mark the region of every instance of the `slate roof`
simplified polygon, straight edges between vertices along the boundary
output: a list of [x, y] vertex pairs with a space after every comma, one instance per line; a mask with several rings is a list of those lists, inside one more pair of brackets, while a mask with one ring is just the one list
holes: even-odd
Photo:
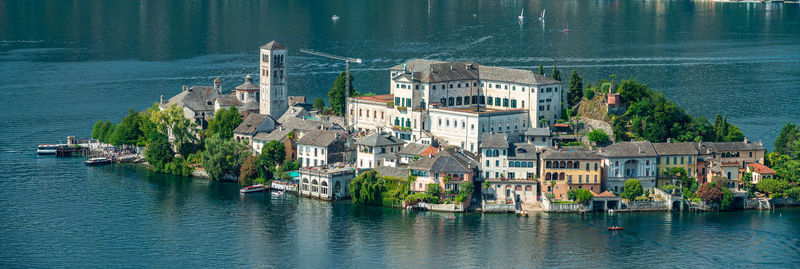
[[[290, 117], [283, 122], [278, 122], [286, 128], [291, 128], [304, 131], [309, 131], [320, 130], [320, 128], [326, 130], [335, 129], [340, 129], [342, 126], [329, 122], [322, 121], [311, 119], [305, 119], [305, 117], [301, 118]], [[339, 128], [334, 127], [339, 126]]]
[[380, 176], [386, 176], [398, 178], [405, 179], [409, 176], [409, 169], [406, 167], [396, 167], [382, 166], [378, 166], [373, 169], [378, 172]]
[[[480, 65], [474, 62], [447, 62], [423, 59], [413, 59], [405, 62], [406, 68], [406, 72], [411, 72], [415, 81], [433, 83], [457, 80], [474, 80], [478, 79], [539, 85], [548, 84], [560, 84], [561, 82], [528, 70], [515, 69]], [[403, 71], [403, 64], [390, 67], [390, 70], [397, 71]], [[411, 77], [406, 73], [402, 73], [395, 76], [395, 78], [402, 77]]]
[[375, 132], [355, 142], [355, 144], [359, 145], [374, 146], [384, 146], [391, 145], [404, 144], [404, 142], [393, 136], [387, 133]]
[[537, 160], [537, 150], [535, 145], [524, 143], [514, 143], [510, 150], [509, 159], [518, 160]]
[[214, 88], [210, 86], [192, 86], [173, 97], [161, 106], [167, 107], [175, 105], [188, 108], [194, 111], [213, 111], [214, 109], [213, 101], [220, 96]]
[[497, 133], [493, 134], [489, 133], [483, 133], [481, 137], [481, 141], [479, 147], [482, 148], [508, 148], [509, 146], [508, 138], [506, 133]]
[[754, 172], [761, 174], [775, 174], [776, 172], [772, 169], [762, 164], [758, 163], [748, 163], [747, 166], [752, 167]]
[[765, 150], [764, 146], [758, 143], [754, 142], [747, 142], [749, 143], [741, 142], [701, 142], [701, 148], [707, 148], [713, 151], [740, 151], [761, 150]]
[[573, 147], [564, 147], [559, 149], [553, 148], [547, 148], [540, 156], [542, 160], [599, 160], [603, 158], [592, 151], [586, 148], [578, 146]]
[[287, 49], [287, 48], [278, 42], [274, 40], [260, 47], [262, 49], [279, 50], [283, 50]]
[[259, 103], [255, 101], [252, 101], [245, 103], [237, 108], [241, 114], [246, 114], [243, 112], [256, 112], [256, 115], [260, 108]]
[[628, 141], [624, 142], [615, 143], [611, 145], [604, 148], [600, 149], [600, 155], [607, 157], [653, 157], [658, 156], [652, 144], [648, 141]]
[[246, 91], [251, 92], [260, 90], [260, 87], [252, 82], [252, 77], [248, 74], [245, 78], [245, 82], [235, 88], [238, 91]]
[[261, 114], [250, 114], [243, 120], [241, 124], [234, 129], [233, 133], [246, 134], [253, 134], [262, 123], [266, 120], [270, 120], [274, 121], [269, 115]]
[[545, 128], [529, 128], [525, 131], [525, 135], [530, 136], [551, 136], [551, 131], [549, 127]]
[[452, 149], [444, 149], [431, 158], [422, 158], [408, 165], [409, 169], [428, 171], [433, 172], [456, 173], [468, 173], [473, 172], [473, 170], [469, 160], [465, 157], [457, 153]]
[[560, 84], [560, 81], [544, 76], [530, 70], [515, 69], [499, 67], [485, 66], [481, 65], [479, 68], [479, 75], [481, 80], [488, 80], [508, 82], [513, 82], [523, 84], [530, 84], [534, 85], [547, 84]]
[[306, 116], [309, 116], [310, 114], [308, 111], [301, 107], [290, 106], [287, 110], [278, 120], [279, 123], [283, 124], [290, 120], [291, 118], [302, 119]]
[[690, 142], [682, 142], [678, 143], [651, 143], [658, 155], [696, 155], [699, 153], [697, 149], [697, 144]]
[[224, 95], [220, 96], [214, 100], [219, 102], [220, 106], [224, 106], [228, 107], [233, 106], [241, 106], [243, 103], [233, 94], [226, 94], [228, 95]]
[[289, 129], [283, 128], [285, 129], [276, 129], [271, 132], [268, 133], [264, 132], [260, 132], [255, 135], [253, 139], [255, 142], [255, 140], [262, 141], [282, 141], [287, 137], [288, 133], [292, 131], [294, 129]]
[[425, 144], [409, 143], [404, 146], [398, 153], [398, 154], [403, 155], [424, 156], [420, 154], [423, 154], [428, 148], [432, 148], [435, 149], [434, 147]]
[[326, 147], [330, 146], [334, 142], [338, 140], [342, 140], [346, 137], [344, 132], [331, 130], [318, 130], [320, 131], [313, 132], [306, 134], [298, 140], [297, 144], [307, 145], [321, 147]]

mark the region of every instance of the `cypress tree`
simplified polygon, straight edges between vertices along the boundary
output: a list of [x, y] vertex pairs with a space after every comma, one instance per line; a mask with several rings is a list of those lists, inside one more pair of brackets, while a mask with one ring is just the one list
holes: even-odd
[[560, 72], [554, 64], [554, 66], [552, 72], [552, 73], [551, 77], [556, 80], [561, 81]]
[[573, 71], [570, 77], [570, 83], [569, 90], [567, 95], [568, 105], [571, 108], [579, 103], [583, 94], [583, 86], [582, 79], [578, 75], [576, 70]]
[[544, 75], [543, 70], [543, 66], [544, 65], [540, 64], [538, 70], [538, 74], [543, 75]]

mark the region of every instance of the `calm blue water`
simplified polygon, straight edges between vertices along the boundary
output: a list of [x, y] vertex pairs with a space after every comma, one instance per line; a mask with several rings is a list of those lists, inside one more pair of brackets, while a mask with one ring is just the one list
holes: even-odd
[[[87, 136], [96, 119], [120, 120], [131, 106], [142, 110], [164, 95], [168, 97], [180, 91], [180, 85], [209, 85], [214, 76], [222, 76], [226, 90], [240, 84], [244, 75], [257, 73], [257, 47], [275, 38], [290, 48], [290, 94], [324, 98], [342, 64], [300, 54], [298, 49], [305, 48], [363, 58], [366, 63], [354, 66], [355, 86], [360, 92], [388, 93], [386, 68], [411, 58], [477, 61], [484, 64], [522, 68], [559, 65], [565, 78], [574, 68], [588, 81], [613, 75], [641, 79], [695, 115], [725, 114], [752, 140], [763, 140], [769, 148], [783, 122], [800, 119], [800, 5], [733, 4], [681, 1], [432, 1], [430, 13], [425, 1], [0, 1], [0, 114], [0, 267], [430, 267], [441, 264], [451, 267], [610, 267], [616, 265], [674, 267], [795, 267], [800, 260], [800, 210], [696, 214], [534, 215], [526, 219], [503, 215], [460, 215], [453, 221], [438, 213], [415, 213], [265, 195], [239, 197], [236, 185], [163, 176], [133, 166], [84, 167], [79, 158], [36, 157], [33, 150], [36, 144], [58, 142], [68, 135]], [[608, 233], [603, 228], [616, 223], [627, 227], [623, 233]], [[548, 20], [543, 26], [535, 18], [546, 7]], [[527, 21], [520, 26], [516, 18], [524, 7]], [[342, 17], [332, 24], [333, 13]]]

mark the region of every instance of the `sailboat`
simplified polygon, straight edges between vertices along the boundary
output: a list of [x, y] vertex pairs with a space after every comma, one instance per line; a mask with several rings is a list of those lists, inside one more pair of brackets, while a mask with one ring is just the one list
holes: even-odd
[[524, 19], [524, 8], [523, 8], [520, 15], [519, 14], [518, 18], [520, 21]]
[[541, 17], [538, 19], [543, 22], [545, 21], [545, 16], [546, 10], [547, 9], [543, 10]]

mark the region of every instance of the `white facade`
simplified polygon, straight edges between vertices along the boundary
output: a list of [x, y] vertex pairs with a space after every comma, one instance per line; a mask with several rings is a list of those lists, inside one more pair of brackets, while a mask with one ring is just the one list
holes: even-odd
[[317, 146], [297, 144], [297, 156], [299, 163], [300, 167], [311, 167], [328, 164], [328, 153], [326, 148]]
[[481, 154], [481, 166], [480, 164], [481, 177], [485, 179], [505, 179], [507, 175], [508, 169], [508, 150], [504, 148], [483, 148]]
[[644, 189], [650, 189], [655, 188], [657, 168], [656, 165], [656, 156], [651, 157], [631, 157], [609, 158], [604, 158], [603, 165], [606, 169], [606, 177], [604, 189], [618, 193], [622, 193], [625, 181], [629, 179], [636, 179], [640, 181]]
[[357, 174], [357, 170], [350, 167], [330, 168], [321, 166], [313, 169], [300, 169], [300, 185], [298, 189], [299, 195], [304, 196], [327, 200], [341, 199], [350, 197], [349, 189], [348, 185]]
[[288, 55], [288, 50], [274, 40], [260, 48], [260, 104], [259, 108], [260, 114], [267, 114], [276, 119], [280, 118], [288, 108], [287, 70], [286, 65], [286, 59]]
[[401, 144], [394, 145], [380, 146], [376, 147], [364, 145], [356, 145], [356, 167], [361, 168], [374, 168], [377, 166], [385, 166], [396, 167], [398, 162], [396, 153], [398, 153], [402, 147]]

